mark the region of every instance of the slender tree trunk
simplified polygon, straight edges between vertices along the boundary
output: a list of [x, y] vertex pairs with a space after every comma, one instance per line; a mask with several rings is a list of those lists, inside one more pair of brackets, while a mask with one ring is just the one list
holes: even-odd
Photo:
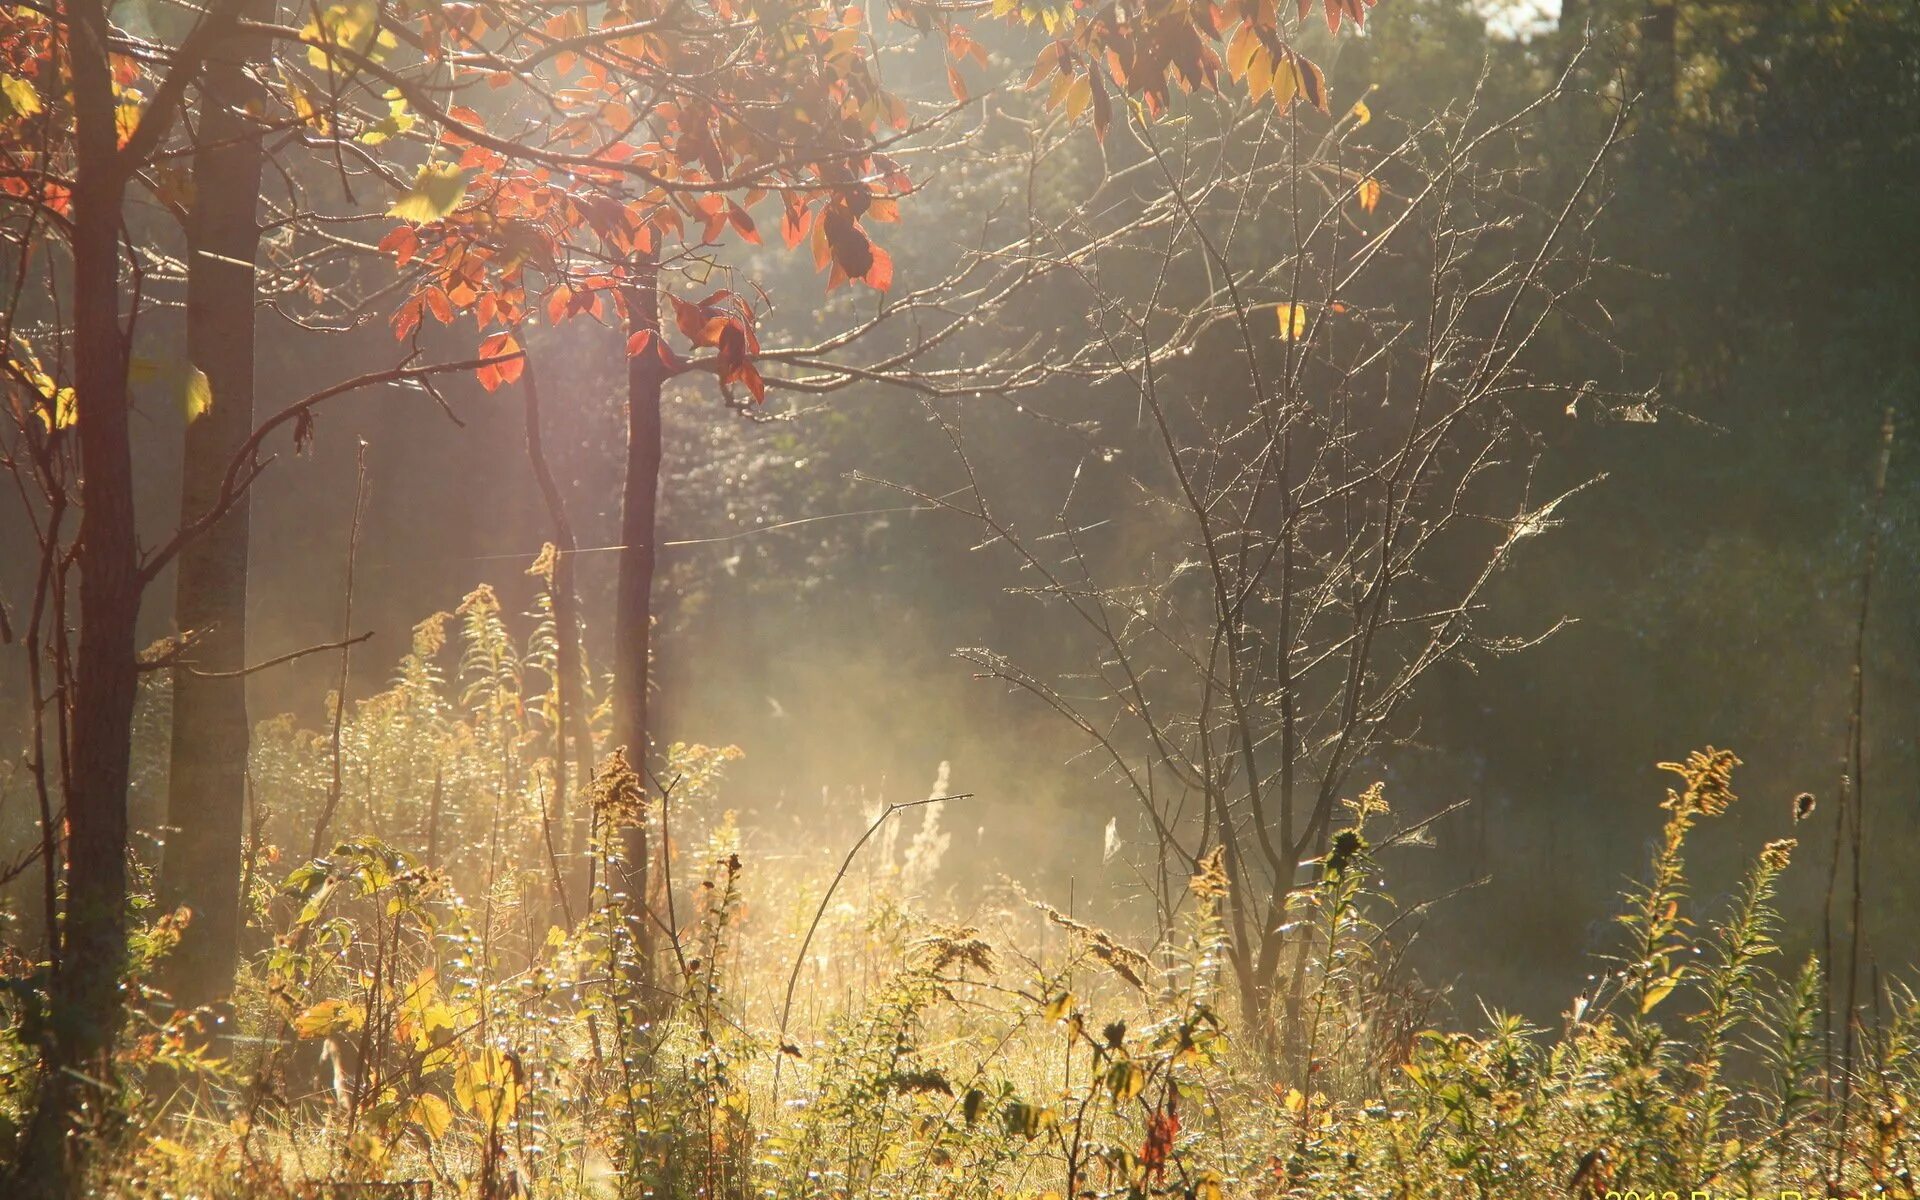
[[[187, 334], [189, 359], [209, 380], [213, 406], [187, 426], [181, 500], [183, 525], [212, 508], [228, 465], [252, 431], [254, 402], [255, 261], [260, 235], [257, 216], [262, 154], [257, 128], [246, 112], [262, 91], [247, 73], [247, 63], [265, 56], [259, 39], [237, 34], [212, 50], [200, 82], [202, 107], [194, 165], [194, 202], [189, 231]], [[174, 672], [167, 842], [158, 889], [163, 907], [188, 907], [193, 915], [164, 977], [176, 1004], [188, 1008], [211, 1002], [230, 991], [239, 949], [249, 726], [243, 677], [205, 678], [183, 668]], [[250, 519], [248, 499], [243, 495], [223, 518], [181, 551], [174, 603], [178, 628], [202, 634], [190, 657], [207, 671], [238, 671], [244, 662]], [[247, 16], [271, 20], [275, 5], [249, 0]]]
[[[645, 780], [649, 754], [648, 704], [653, 582], [655, 573], [657, 505], [662, 458], [662, 391], [666, 370], [656, 351], [660, 331], [657, 262], [650, 257], [643, 262], [626, 294], [630, 333], [650, 332], [655, 343], [629, 358], [628, 439], [614, 634], [615, 661], [612, 691], [612, 745], [625, 748], [629, 760]], [[653, 932], [644, 910], [649, 898], [651, 849], [645, 820], [630, 823], [622, 832], [622, 868], [619, 876], [609, 881], [615, 891], [624, 894], [634, 921], [642, 963], [649, 963]]]
[[562, 832], [569, 855], [563, 886], [571, 892], [580, 873], [584, 838], [574, 832], [586, 828], [582, 822], [570, 818], [568, 801], [569, 739], [578, 762], [578, 782], [584, 790], [592, 777], [593, 745], [587, 715], [577, 594], [573, 576], [577, 543], [564, 500], [545, 456], [541, 417], [542, 403], [533, 362], [529, 358], [525, 367], [524, 405], [529, 459], [553, 527], [555, 553], [550, 584], [556, 637], [557, 708], [555, 738], [555, 800], [551, 820]]
[[75, 1135], [83, 1116], [102, 1114], [112, 1099], [112, 1049], [123, 1014], [119, 987], [126, 959], [127, 797], [132, 714], [136, 688], [135, 627], [142, 587], [137, 556], [127, 385], [127, 348], [120, 323], [119, 233], [125, 179], [117, 159], [107, 13], [99, 0], [72, 0], [68, 7], [77, 155], [73, 197], [73, 347], [82, 479], [78, 543], [80, 627], [71, 724], [71, 784], [67, 797], [68, 854], [66, 914], [59, 973], [53, 980], [49, 1035], [34, 1113], [11, 1180], [0, 1191], [16, 1200], [71, 1196], [80, 1190], [77, 1158], [86, 1140]]
[[1678, 30], [1679, 0], [1649, 0], [1641, 25], [1641, 85], [1645, 95], [1649, 124], [1665, 133], [1675, 129], [1679, 77]]

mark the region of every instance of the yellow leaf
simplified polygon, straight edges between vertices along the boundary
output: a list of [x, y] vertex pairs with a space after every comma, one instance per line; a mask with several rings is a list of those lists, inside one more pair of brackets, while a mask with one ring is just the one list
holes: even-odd
[[73, 426], [77, 421], [77, 394], [71, 386], [57, 389], [53, 397], [53, 408], [52, 429], [61, 429]]
[[1252, 22], [1243, 22], [1228, 48], [1227, 60], [1230, 73], [1236, 80], [1244, 77], [1262, 47]]
[[1283, 1105], [1288, 1112], [1298, 1114], [1303, 1108], [1306, 1101], [1304, 1094], [1297, 1089], [1290, 1087], [1283, 1099]]
[[20, 118], [28, 118], [43, 111], [43, 104], [38, 93], [29, 81], [17, 75], [0, 76], [0, 103], [8, 114]]
[[1075, 999], [1070, 992], [1063, 992], [1047, 1002], [1044, 1011], [1044, 1018], [1050, 1022], [1061, 1020], [1072, 1008]]
[[331, 134], [331, 124], [327, 110], [318, 105], [298, 78], [282, 69], [282, 79], [287, 91], [289, 102], [298, 120], [303, 124], [312, 126], [322, 135]]
[[424, 1093], [413, 1098], [408, 1104], [406, 1111], [407, 1119], [420, 1127], [430, 1140], [438, 1141], [447, 1131], [452, 1124], [452, 1112], [444, 1099], [431, 1093]]
[[1377, 179], [1370, 177], [1365, 177], [1358, 186], [1358, 199], [1363, 212], [1372, 213], [1378, 205], [1382, 190], [1381, 185]]
[[196, 366], [189, 366], [183, 394], [183, 406], [187, 423], [191, 424], [210, 411], [213, 404], [213, 396], [209, 380], [205, 372]]
[[72, 387], [60, 387], [22, 343], [23, 357], [11, 359], [11, 368], [16, 374], [26, 376], [38, 393], [40, 401], [34, 410], [48, 433], [72, 426], [77, 420], [77, 395]]
[[417, 119], [409, 112], [406, 100], [396, 88], [385, 93], [389, 109], [388, 116], [370, 126], [357, 139], [368, 145], [377, 145], [411, 130]]
[[385, 1168], [391, 1152], [391, 1145], [367, 1130], [362, 1129], [355, 1132], [348, 1140], [348, 1151], [368, 1169], [377, 1173]]
[[435, 970], [430, 967], [421, 970], [402, 997], [400, 1026], [403, 1036], [410, 1036], [416, 1049], [424, 1052], [449, 1039], [435, 1036], [442, 1033], [451, 1035], [455, 1028], [455, 1018], [451, 1009], [438, 998]]
[[193, 1157], [193, 1152], [189, 1147], [177, 1141], [163, 1137], [156, 1136], [149, 1140], [150, 1147], [177, 1162], [182, 1162]]
[[1300, 90], [1301, 76], [1298, 66], [1290, 59], [1283, 59], [1276, 62], [1273, 69], [1271, 85], [1274, 104], [1278, 109], [1285, 111], [1295, 99]]
[[294, 1028], [300, 1037], [310, 1039], [358, 1029], [365, 1020], [365, 1011], [360, 1005], [337, 999], [316, 1003], [294, 1020]]
[[1355, 119], [1355, 128], [1362, 127], [1369, 123], [1371, 119], [1371, 112], [1369, 106], [1363, 101], [1356, 101], [1352, 107], [1351, 112]]
[[368, 52], [375, 48], [375, 37], [378, 30], [378, 7], [374, 0], [349, 0], [328, 7], [302, 29], [301, 38], [309, 45], [308, 58], [311, 65], [320, 70], [338, 70], [351, 69], [351, 62], [335, 63], [329, 48], [342, 48], [357, 54], [378, 57]]
[[1244, 77], [1246, 82], [1248, 102], [1258, 102], [1271, 87], [1275, 79], [1275, 72], [1267, 54], [1262, 50], [1250, 56]]
[[419, 224], [443, 219], [456, 208], [465, 196], [467, 184], [467, 172], [452, 164], [428, 164], [420, 169], [412, 189], [388, 210], [387, 215]]
[[1668, 976], [1649, 987], [1643, 996], [1640, 1009], [1643, 1014], [1649, 1012], [1675, 990], [1679, 981], [1678, 976]]
[[505, 1054], [490, 1048], [481, 1051], [462, 1064], [455, 1076], [455, 1100], [486, 1125], [495, 1126], [510, 1121], [517, 1107], [519, 1088], [515, 1070]]
[[1304, 335], [1307, 327], [1308, 319], [1307, 312], [1304, 306], [1290, 303], [1283, 303], [1277, 306], [1277, 314], [1280, 337], [1284, 340], [1296, 340]]
[[138, 128], [143, 110], [141, 94], [136, 91], [129, 89], [120, 93], [120, 99], [115, 111], [115, 115], [118, 145], [125, 146]]
[[1072, 80], [1065, 97], [1065, 115], [1069, 122], [1076, 121], [1087, 108], [1091, 100], [1091, 85], [1087, 76], [1079, 76]]

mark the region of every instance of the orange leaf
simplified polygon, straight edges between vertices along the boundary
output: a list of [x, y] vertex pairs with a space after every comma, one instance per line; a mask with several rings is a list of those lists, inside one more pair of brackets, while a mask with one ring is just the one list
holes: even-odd
[[1308, 322], [1308, 315], [1305, 306], [1289, 303], [1281, 303], [1276, 308], [1280, 337], [1284, 340], [1293, 341], [1304, 335]]
[[680, 331], [697, 345], [703, 344], [698, 340], [708, 320], [701, 307], [670, 294], [669, 299], [674, 310], [676, 324]]
[[380, 251], [395, 255], [397, 265], [405, 265], [415, 256], [419, 247], [419, 238], [412, 226], [401, 225], [394, 228], [377, 246]]
[[727, 217], [733, 227], [746, 243], [758, 245], [762, 241], [749, 214], [738, 204], [728, 200], [727, 207]]
[[525, 361], [520, 344], [511, 333], [498, 333], [485, 338], [480, 345], [480, 357], [504, 359], [476, 368], [476, 377], [484, 389], [491, 392], [503, 384], [518, 380], [524, 369]]
[[392, 319], [396, 340], [404, 341], [418, 329], [422, 314], [422, 302], [416, 299], [401, 306], [395, 313]]
[[872, 254], [872, 264], [865, 277], [865, 282], [877, 291], [885, 293], [891, 288], [893, 281], [893, 262], [889, 254], [876, 244], [870, 243]]

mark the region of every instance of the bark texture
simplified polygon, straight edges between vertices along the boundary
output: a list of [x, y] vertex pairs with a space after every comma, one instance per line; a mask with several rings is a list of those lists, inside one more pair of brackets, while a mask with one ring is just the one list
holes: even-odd
[[71, 1196], [80, 1192], [81, 1123], [106, 1112], [112, 1098], [112, 1051], [122, 1014], [120, 987], [126, 961], [127, 799], [132, 714], [137, 682], [135, 635], [142, 586], [137, 549], [127, 387], [127, 349], [120, 319], [119, 237], [125, 180], [118, 160], [107, 12], [98, 0], [76, 0], [68, 6], [76, 146], [72, 215], [73, 291], [72, 328], [83, 512], [75, 548], [79, 582], [79, 637], [70, 726], [71, 777], [67, 798], [66, 911], [35, 1109], [13, 1170], [0, 1193], [21, 1200]]

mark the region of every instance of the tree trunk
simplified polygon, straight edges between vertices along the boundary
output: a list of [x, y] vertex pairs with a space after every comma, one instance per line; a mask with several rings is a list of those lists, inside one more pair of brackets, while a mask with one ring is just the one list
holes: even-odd
[[142, 587], [137, 556], [127, 385], [127, 348], [120, 324], [119, 232], [125, 179], [118, 160], [107, 15], [99, 0], [74, 0], [68, 7], [76, 147], [73, 195], [73, 344], [83, 513], [75, 551], [79, 574], [79, 645], [71, 712], [71, 783], [67, 798], [67, 906], [59, 972], [52, 982], [52, 1008], [36, 1105], [12, 1178], [0, 1191], [19, 1200], [69, 1196], [81, 1190], [76, 1161], [86, 1139], [75, 1135], [83, 1115], [101, 1116], [112, 1099], [112, 1048], [123, 1017], [120, 988], [126, 958], [127, 798], [132, 714], [136, 689], [135, 627]]
[[1679, 69], [1677, 40], [1679, 0], [1650, 0], [1641, 23], [1641, 86], [1645, 96], [1649, 124], [1663, 132], [1671, 132], [1676, 128]]
[[[655, 572], [657, 503], [662, 457], [662, 389], [667, 371], [657, 352], [660, 333], [657, 261], [650, 256], [642, 262], [626, 294], [629, 334], [650, 333], [650, 345], [629, 358], [628, 442], [614, 634], [615, 663], [612, 690], [612, 745], [624, 748], [633, 768], [646, 780], [649, 761], [648, 703], [653, 581]], [[619, 873], [609, 881], [615, 892], [624, 894], [633, 921], [643, 971], [650, 971], [652, 930], [648, 912], [651, 849], [645, 819], [630, 823], [621, 833], [622, 861]]]
[[[194, 203], [189, 230], [187, 333], [189, 359], [208, 377], [213, 406], [187, 426], [181, 499], [182, 525], [199, 518], [215, 504], [226, 469], [253, 429], [255, 261], [260, 235], [257, 216], [262, 154], [257, 127], [246, 111], [262, 92], [247, 73], [247, 62], [265, 56], [259, 38], [236, 34], [212, 50], [200, 82], [202, 108], [194, 166]], [[177, 1006], [195, 1008], [230, 991], [239, 949], [249, 726], [243, 677], [206, 678], [181, 667], [174, 672], [167, 838], [158, 891], [163, 908], [188, 907], [193, 915], [163, 977]], [[177, 627], [202, 634], [189, 656], [204, 670], [233, 672], [244, 665], [250, 512], [243, 494], [224, 517], [183, 549], [178, 559], [175, 608]], [[274, 4], [250, 0], [247, 16], [271, 20]]]
[[541, 420], [542, 402], [534, 366], [529, 356], [524, 370], [526, 438], [530, 462], [553, 526], [555, 553], [549, 587], [555, 624], [557, 692], [555, 743], [555, 800], [549, 823], [559, 831], [569, 859], [562, 881], [563, 889], [571, 893], [582, 873], [584, 839], [574, 833], [585, 824], [570, 818], [568, 798], [569, 739], [578, 762], [578, 781], [583, 793], [592, 778], [593, 744], [587, 713], [577, 594], [574, 581], [574, 559], [578, 546], [562, 495], [545, 456]]

